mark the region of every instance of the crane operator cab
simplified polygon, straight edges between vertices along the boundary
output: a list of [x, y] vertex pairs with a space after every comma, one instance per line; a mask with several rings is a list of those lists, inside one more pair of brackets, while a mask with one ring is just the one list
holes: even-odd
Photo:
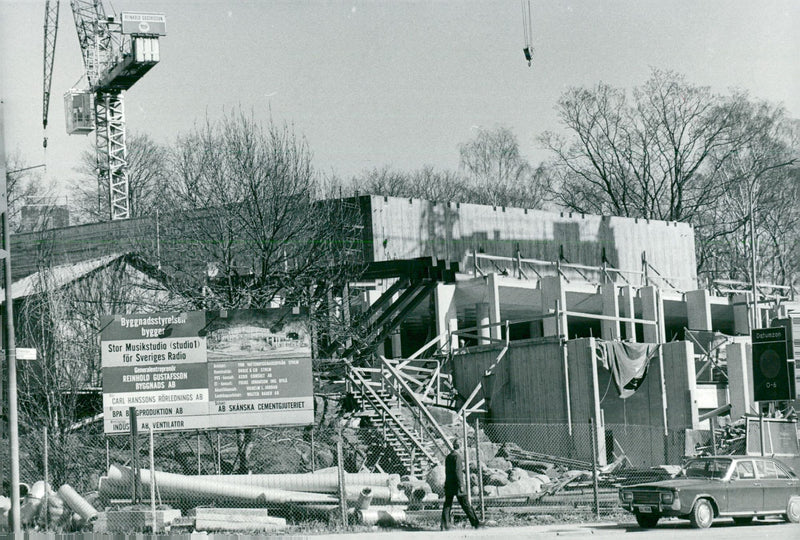
[[94, 129], [94, 115], [93, 96], [91, 92], [85, 90], [71, 89], [64, 96], [64, 107], [66, 118], [67, 133], [71, 135], [76, 134], [90, 134]]

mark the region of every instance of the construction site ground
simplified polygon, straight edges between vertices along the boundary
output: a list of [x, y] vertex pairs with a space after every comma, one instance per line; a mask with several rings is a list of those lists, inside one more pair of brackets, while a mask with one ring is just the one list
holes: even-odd
[[666, 520], [654, 529], [641, 529], [631, 518], [612, 522], [577, 523], [517, 526], [490, 526], [474, 529], [465, 524], [447, 531], [433, 529], [410, 531], [393, 530], [376, 528], [368, 531], [352, 533], [313, 535], [280, 536], [277, 538], [307, 538], [315, 540], [327, 539], [336, 540], [357, 540], [384, 536], [393, 540], [417, 540], [427, 538], [474, 538], [502, 540], [532, 538], [559, 538], [563, 537], [582, 538], [588, 536], [602, 536], [611, 540], [615, 538], [631, 538], [636, 534], [640, 538], [667, 538], [701, 537], [705, 540], [727, 540], [734, 536], [739, 540], [752, 539], [793, 539], [800, 538], [800, 525], [786, 523], [776, 519], [761, 521], [755, 521], [752, 525], [744, 526], [735, 525], [731, 520], [720, 520], [714, 523], [711, 528], [704, 530], [692, 529], [688, 521], [676, 520]]

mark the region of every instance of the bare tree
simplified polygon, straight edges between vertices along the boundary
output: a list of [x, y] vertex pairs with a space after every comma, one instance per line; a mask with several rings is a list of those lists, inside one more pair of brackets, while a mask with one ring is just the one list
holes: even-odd
[[343, 283], [353, 264], [360, 262], [360, 238], [352, 237], [359, 219], [357, 206], [343, 201], [325, 202], [320, 180], [313, 168], [311, 153], [305, 140], [294, 133], [290, 126], [271, 122], [265, 127], [240, 111], [228, 114], [218, 122], [209, 120], [178, 140], [172, 162], [174, 174], [173, 205], [191, 216], [179, 230], [165, 231], [165, 235], [171, 235], [173, 248], [181, 251], [181, 256], [173, 259], [169, 271], [177, 277], [184, 294], [196, 296], [198, 305], [219, 308], [268, 307], [273, 303], [296, 302], [307, 306], [321, 296], [322, 283]]
[[[164, 210], [167, 201], [166, 194], [169, 189], [168, 162], [169, 149], [153, 140], [148, 134], [136, 133], [129, 135], [126, 142], [127, 152], [130, 214], [132, 218], [155, 214], [156, 209]], [[97, 166], [95, 153], [87, 151], [81, 155], [81, 165], [78, 170], [81, 177], [72, 183], [71, 188], [75, 195], [72, 199], [72, 206], [78, 220], [82, 222], [94, 222], [108, 220], [110, 215], [109, 208], [109, 186], [105, 181], [98, 182]]]
[[357, 191], [377, 195], [410, 198], [416, 198], [435, 201], [446, 201], [471, 202], [471, 186], [466, 178], [453, 171], [445, 170], [438, 170], [431, 166], [425, 166], [420, 169], [408, 173], [394, 170], [388, 167], [376, 168], [365, 172], [353, 181], [353, 188]]
[[28, 204], [49, 205], [53, 203], [54, 199], [52, 192], [44, 186], [41, 174], [38, 170], [30, 167], [18, 151], [6, 157], [6, 175], [9, 217], [13, 232], [19, 232], [22, 225], [22, 208]]
[[[728, 99], [712, 93], [709, 88], [692, 85], [675, 72], [653, 70], [650, 80], [632, 92], [632, 98], [624, 91], [602, 83], [593, 89], [575, 88], [565, 93], [558, 102], [559, 115], [568, 132], [568, 138], [546, 131], [539, 140], [556, 155], [550, 166], [556, 176], [555, 193], [557, 201], [567, 208], [580, 212], [692, 222], [699, 211], [718, 198], [725, 189], [719, 183], [716, 169], [724, 163], [725, 152], [732, 152], [741, 141], [736, 138], [746, 135], [732, 131], [740, 114], [741, 101]], [[723, 158], [712, 161], [712, 153]]]
[[471, 189], [470, 202], [499, 206], [512, 206], [530, 208], [542, 208], [547, 191], [547, 176], [542, 168], [534, 168], [521, 155], [517, 138], [509, 128], [498, 127], [491, 130], [481, 129], [474, 139], [459, 146], [461, 167], [470, 178]]
[[[790, 282], [795, 269], [790, 267], [791, 251], [798, 239], [795, 232], [800, 204], [795, 166], [800, 148], [796, 133], [783, 108], [763, 102], [751, 102], [743, 95], [737, 97], [737, 121], [733, 129], [733, 139], [739, 143], [733, 148], [720, 147], [710, 156], [718, 175], [718, 182], [725, 187], [718, 200], [708, 207], [713, 218], [700, 219], [697, 225], [699, 270], [708, 276], [752, 280], [751, 258], [752, 240], [751, 227], [755, 227], [757, 258], [761, 266], [759, 280], [768, 279], [779, 284]], [[704, 264], [709, 257], [717, 263], [712, 268]]]
[[367, 171], [353, 181], [354, 189], [372, 194], [423, 199], [435, 201], [449, 201], [500, 206], [509, 206], [529, 208], [541, 208], [546, 199], [548, 176], [544, 167], [533, 168], [521, 155], [516, 137], [508, 128], [499, 127], [492, 130], [481, 130], [475, 138], [459, 146], [462, 173], [439, 169], [429, 166], [410, 172], [397, 171], [388, 167], [378, 168]]

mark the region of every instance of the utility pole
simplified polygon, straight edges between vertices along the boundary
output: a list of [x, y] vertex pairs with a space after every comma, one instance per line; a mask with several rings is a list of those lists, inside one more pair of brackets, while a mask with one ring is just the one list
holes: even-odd
[[20, 477], [18, 424], [17, 409], [16, 353], [13, 318], [12, 293], [12, 283], [10, 259], [10, 235], [8, 215], [8, 204], [4, 128], [4, 107], [3, 102], [0, 98], [0, 225], [2, 229], [2, 245], [0, 251], [0, 256], [3, 260], [5, 299], [3, 338], [8, 374], [7, 408], [9, 447], [11, 512], [14, 534], [21, 533], [20, 498], [19, 489]]

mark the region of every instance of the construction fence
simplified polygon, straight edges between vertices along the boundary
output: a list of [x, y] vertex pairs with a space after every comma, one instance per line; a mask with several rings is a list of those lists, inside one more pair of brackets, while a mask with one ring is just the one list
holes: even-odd
[[[61, 531], [87, 529], [121, 532], [146, 531], [154, 526], [160, 530], [171, 525], [175, 530], [242, 531], [270, 530], [313, 521], [324, 527], [419, 520], [437, 523], [443, 496], [443, 466], [420, 471], [412, 477], [383, 427], [360, 427], [357, 417], [331, 427], [279, 428], [153, 434], [141, 433], [137, 436], [105, 436], [99, 423], [65, 433], [24, 431], [20, 440], [21, 480], [31, 491], [23, 500], [23, 525], [30, 529]], [[587, 518], [621, 514], [616, 495], [619, 486], [674, 476], [685, 457], [700, 452], [711, 438], [708, 432], [667, 431], [644, 426], [606, 425], [600, 431], [589, 425], [470, 422], [446, 427], [449, 437], [460, 439], [467, 451], [469, 493], [473, 505], [484, 519], [500, 519], [507, 514], [585, 514]], [[45, 477], [53, 490], [43, 490]], [[409, 449], [413, 462], [416, 449]]]

